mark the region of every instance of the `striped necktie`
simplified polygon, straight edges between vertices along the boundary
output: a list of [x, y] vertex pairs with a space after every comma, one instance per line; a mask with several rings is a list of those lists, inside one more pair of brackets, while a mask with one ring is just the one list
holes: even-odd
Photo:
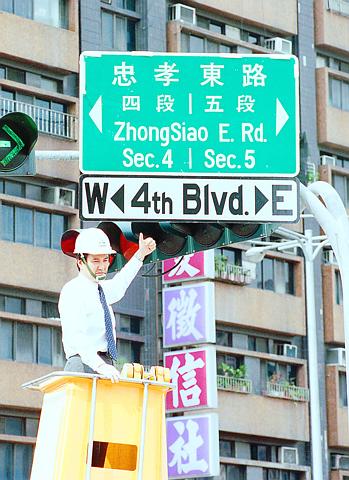
[[105, 328], [106, 332], [107, 346], [108, 353], [113, 360], [117, 360], [117, 351], [116, 344], [114, 338], [112, 321], [109, 309], [106, 300], [104, 292], [100, 284], [98, 284], [98, 288], [100, 300], [103, 308], [104, 314]]

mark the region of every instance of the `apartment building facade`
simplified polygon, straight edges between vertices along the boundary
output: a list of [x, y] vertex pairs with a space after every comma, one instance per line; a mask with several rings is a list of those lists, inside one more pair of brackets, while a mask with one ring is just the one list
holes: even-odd
[[[349, 110], [349, 8], [347, 0], [279, 0], [211, 0], [175, 2], [160, 0], [52, 0], [50, 8], [41, 0], [0, 0], [0, 99], [1, 115], [14, 110], [27, 112], [35, 118], [39, 129], [38, 150], [78, 150], [78, 53], [87, 50], [107, 50], [124, 51], [141, 50], [191, 53], [296, 54], [300, 62], [301, 153], [306, 182], [321, 178], [333, 184], [348, 205], [349, 149], [347, 130]], [[294, 255], [269, 254], [257, 267], [253, 278], [226, 274], [230, 266], [242, 268], [245, 246], [240, 245], [216, 251], [215, 274], [210, 280], [215, 286], [216, 351], [220, 450], [220, 480], [307, 480], [311, 478], [310, 419], [303, 259], [296, 250]], [[79, 168], [75, 160], [39, 160], [35, 177], [21, 178], [7, 177], [0, 180], [1, 227], [0, 254], [5, 266], [0, 274], [0, 371], [3, 387], [0, 394], [0, 479], [28, 479], [42, 397], [19, 389], [23, 382], [61, 368], [64, 362], [57, 308], [58, 295], [63, 284], [75, 275], [75, 262], [62, 256], [59, 250], [60, 234], [67, 228], [78, 228], [80, 224], [77, 207]], [[349, 447], [344, 349], [342, 293], [338, 267], [330, 251], [316, 265], [316, 283], [321, 414], [323, 478], [327, 480], [349, 480]], [[126, 298], [114, 308], [118, 324], [119, 351], [122, 357], [152, 365], [162, 360], [161, 337], [161, 281], [138, 277]], [[248, 387], [244, 392], [223, 368], [236, 370], [244, 366]], [[294, 228], [312, 228], [316, 234], [320, 230], [314, 221], [306, 220]]]
[[[22, 390], [21, 386], [24, 382], [63, 368], [65, 361], [61, 338], [61, 331], [57, 306], [60, 290], [65, 283], [76, 275], [75, 262], [60, 252], [60, 238], [65, 229], [81, 227], [77, 206], [79, 171], [78, 161], [64, 158], [64, 151], [79, 150], [78, 92], [80, 41], [80, 4], [74, 0], [55, 0], [48, 2], [33, 0], [0, 1], [0, 116], [15, 111], [23, 112], [33, 117], [38, 127], [39, 137], [35, 148], [39, 151], [61, 151], [60, 159], [41, 159], [36, 161], [36, 175], [29, 177], [2, 177], [0, 181], [1, 251], [0, 255], [3, 266], [0, 282], [0, 373], [1, 379], [0, 408], [0, 479], [29, 479], [42, 401], [42, 395]], [[151, 292], [153, 280], [146, 280], [138, 276], [126, 296], [115, 308], [118, 331], [119, 354], [124, 360], [141, 361], [147, 364], [155, 364], [156, 342], [150, 328], [145, 328], [147, 318], [154, 319], [155, 299]]]

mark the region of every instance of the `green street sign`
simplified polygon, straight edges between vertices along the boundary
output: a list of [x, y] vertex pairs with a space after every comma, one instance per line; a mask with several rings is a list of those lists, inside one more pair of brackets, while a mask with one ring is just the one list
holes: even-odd
[[81, 81], [80, 86], [82, 119], [81, 126], [81, 151], [80, 168], [83, 173], [170, 175], [182, 174], [211, 176], [219, 174], [252, 177], [256, 176], [293, 177], [299, 173], [298, 62], [297, 57], [284, 55], [223, 55], [143, 53], [85, 52], [81, 56]]

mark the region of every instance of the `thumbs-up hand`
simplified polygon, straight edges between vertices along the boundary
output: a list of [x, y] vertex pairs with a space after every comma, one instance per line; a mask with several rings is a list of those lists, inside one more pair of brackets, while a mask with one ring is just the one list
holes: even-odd
[[156, 249], [156, 243], [154, 239], [150, 237], [144, 238], [143, 233], [139, 233], [139, 249], [137, 253], [141, 258], [142, 256], [142, 260]]

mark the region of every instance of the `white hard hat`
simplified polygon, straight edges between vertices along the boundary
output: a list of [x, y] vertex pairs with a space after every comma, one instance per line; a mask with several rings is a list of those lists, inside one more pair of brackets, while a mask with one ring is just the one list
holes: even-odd
[[90, 228], [81, 230], [79, 235], [76, 238], [74, 251], [73, 254], [84, 254], [82, 253], [91, 254], [116, 254], [116, 251], [111, 248], [110, 242], [108, 236], [99, 228]]

